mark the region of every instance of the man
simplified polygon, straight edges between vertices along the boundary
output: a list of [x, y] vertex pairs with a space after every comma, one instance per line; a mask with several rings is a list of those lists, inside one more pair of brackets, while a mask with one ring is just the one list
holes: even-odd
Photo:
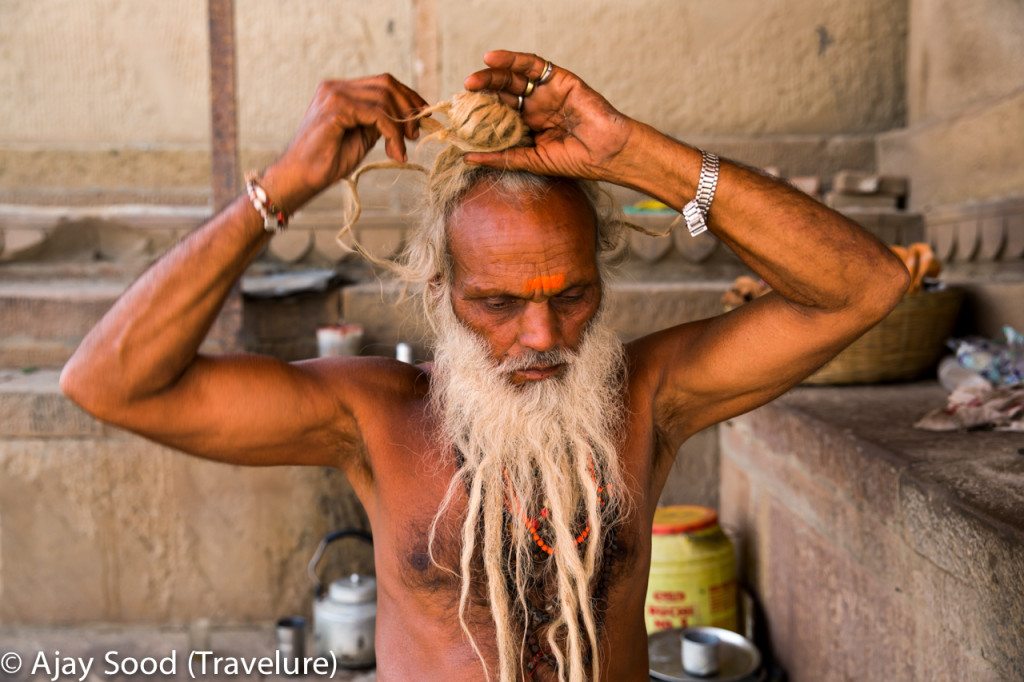
[[[486, 68], [466, 78], [467, 91], [492, 90], [533, 130], [534, 145], [467, 155], [443, 201], [430, 201], [424, 232], [415, 238], [405, 265], [423, 281], [427, 313], [439, 335], [433, 363], [415, 367], [380, 358], [319, 359], [289, 364], [261, 356], [208, 357], [196, 353], [232, 284], [269, 239], [261, 217], [245, 195], [154, 263], [89, 334], [60, 376], [63, 391], [96, 417], [195, 455], [239, 464], [336, 466], [346, 473], [372, 524], [379, 591], [377, 634], [379, 680], [648, 679], [643, 613], [654, 508], [678, 448], [691, 434], [770, 401], [810, 374], [887, 314], [908, 288], [908, 272], [883, 244], [846, 219], [785, 184], [723, 161], [709, 210], [698, 216], [774, 290], [729, 313], [667, 329], [622, 346], [601, 322], [603, 255], [613, 229], [596, 212], [587, 181], [600, 180], [635, 188], [678, 208], [687, 204], [713, 173], [702, 153], [623, 115], [573, 74], [533, 55], [498, 50], [485, 55]], [[259, 182], [285, 215], [351, 172], [381, 135], [391, 159], [405, 160], [405, 139], [418, 137], [416, 114], [427, 102], [389, 76], [322, 83], [290, 147]]]

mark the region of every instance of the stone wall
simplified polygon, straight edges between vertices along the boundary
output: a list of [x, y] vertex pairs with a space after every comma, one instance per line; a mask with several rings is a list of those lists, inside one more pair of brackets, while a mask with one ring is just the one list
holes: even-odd
[[[0, 624], [7, 626], [124, 623], [181, 624], [204, 616], [219, 625], [267, 621], [309, 609], [312, 589], [305, 568], [323, 534], [344, 527], [368, 528], [365, 515], [341, 472], [325, 467], [240, 467], [192, 457], [103, 425], [89, 417], [60, 394], [54, 369], [27, 373], [0, 369]], [[321, 568], [323, 576], [333, 580], [354, 570], [372, 570], [372, 553], [359, 543], [333, 545]]]
[[[319, 80], [389, 71], [435, 101], [457, 91], [487, 49], [501, 47], [538, 52], [579, 73], [625, 112], [685, 139], [713, 136], [808, 136], [814, 145], [836, 136], [869, 134], [903, 125], [906, 1], [862, 0], [856, 2], [793, 0], [779, 3], [733, 0], [713, 4], [659, 0], [636, 6], [608, 0], [550, 3], [531, 0], [513, 5], [449, 0], [315, 1], [248, 0], [236, 3], [239, 123], [244, 165], [264, 163], [286, 146]], [[205, 203], [208, 172], [209, 74], [205, 0], [154, 2], [7, 0], [0, 9], [0, 203], [74, 203], [76, 193], [84, 200]], [[854, 168], [864, 166], [858, 144], [848, 150]], [[842, 142], [830, 152], [846, 153]]]
[[982, 0], [966, 3], [949, 0], [910, 0], [906, 84], [908, 127], [879, 136], [879, 163], [881, 172], [910, 175], [913, 179], [910, 201], [913, 208], [926, 209], [967, 201], [1024, 195], [1024, 107], [1024, 40], [1024, 5], [1010, 0]]
[[722, 520], [739, 532], [744, 560], [743, 578], [758, 594], [775, 655], [794, 682], [844, 680], [928, 680], [990, 682], [1024, 679], [1024, 514], [1024, 458], [1019, 454], [1020, 436], [1009, 432], [929, 432], [912, 429], [915, 419], [945, 403], [945, 391], [933, 381], [885, 386], [798, 388], [770, 404], [720, 425]]

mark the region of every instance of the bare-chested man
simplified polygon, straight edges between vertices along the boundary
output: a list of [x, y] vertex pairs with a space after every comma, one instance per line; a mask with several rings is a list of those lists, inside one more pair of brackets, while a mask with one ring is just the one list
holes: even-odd
[[[724, 161], [709, 215], [710, 229], [772, 287], [773, 291], [729, 313], [676, 326], [623, 345], [601, 320], [605, 256], [615, 230], [596, 210], [591, 180], [632, 187], [679, 209], [695, 196], [702, 153], [622, 114], [573, 74], [533, 55], [498, 51], [485, 55], [486, 68], [466, 78], [467, 91], [492, 90], [533, 130], [534, 145], [462, 156], [438, 197], [425, 198], [424, 222], [403, 265], [423, 287], [426, 312], [437, 333], [434, 363], [412, 366], [381, 358], [331, 358], [289, 363], [254, 355], [209, 357], [196, 352], [234, 282], [269, 240], [261, 217], [244, 194], [171, 250], [135, 282], [89, 335], [61, 374], [62, 390], [100, 419], [195, 455], [237, 464], [334, 466], [346, 473], [372, 524], [379, 591], [377, 630], [378, 680], [647, 680], [648, 664], [643, 614], [654, 508], [679, 445], [699, 430], [764, 404], [788, 390], [885, 316], [906, 291], [909, 274], [884, 245], [847, 219], [778, 181]], [[269, 196], [289, 214], [352, 171], [381, 136], [391, 159], [405, 159], [405, 140], [419, 137], [416, 114], [427, 102], [389, 76], [322, 83], [290, 147], [260, 178]]]

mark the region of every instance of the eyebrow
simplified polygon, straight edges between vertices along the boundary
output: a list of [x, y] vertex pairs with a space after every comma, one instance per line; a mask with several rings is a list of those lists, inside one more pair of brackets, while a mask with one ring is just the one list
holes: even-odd
[[[511, 292], [503, 289], [484, 287], [477, 287], [469, 284], [464, 286], [464, 297], [471, 299], [479, 299], [493, 297], [506, 297], [520, 299], [526, 299], [531, 297], [523, 296], [521, 292]], [[561, 289], [550, 294], [552, 296], [556, 296], [564, 293], [572, 289], [590, 286], [592, 283], [584, 281], [570, 282]]]

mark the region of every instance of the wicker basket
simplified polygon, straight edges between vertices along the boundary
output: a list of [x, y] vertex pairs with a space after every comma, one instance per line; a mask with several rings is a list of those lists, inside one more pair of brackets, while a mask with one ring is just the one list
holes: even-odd
[[921, 291], [905, 296], [889, 315], [801, 383], [806, 384], [848, 384], [915, 379], [934, 367], [943, 352], [945, 341], [950, 335], [963, 298], [963, 290], [951, 286], [939, 291]]

